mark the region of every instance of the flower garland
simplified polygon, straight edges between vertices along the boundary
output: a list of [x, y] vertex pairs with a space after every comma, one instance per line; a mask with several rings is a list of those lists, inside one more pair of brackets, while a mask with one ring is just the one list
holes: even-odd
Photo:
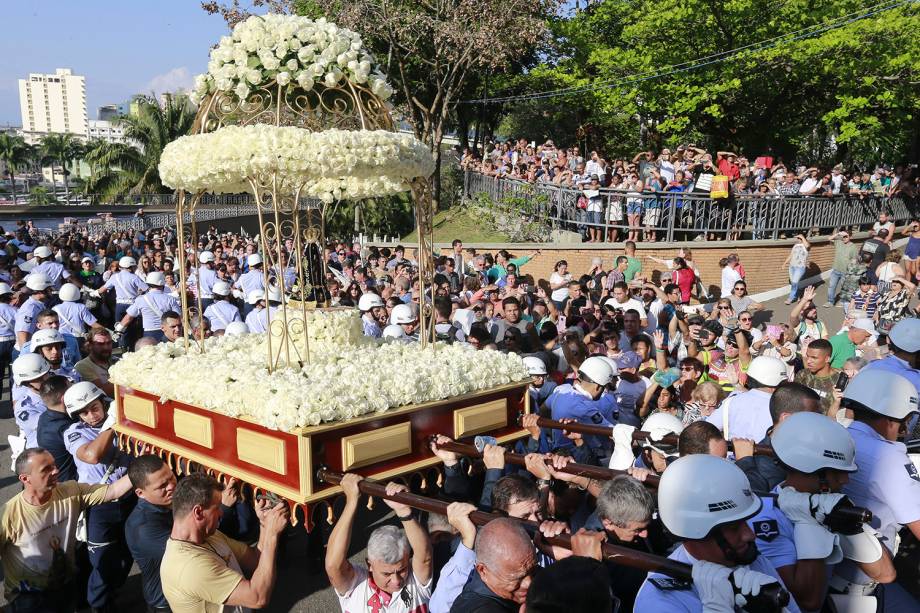
[[490, 350], [478, 351], [466, 346], [438, 344], [422, 350], [414, 345], [376, 341], [361, 347], [330, 348], [324, 352], [316, 352], [311, 363], [299, 368], [285, 368], [269, 373], [264, 364], [266, 334], [210, 338], [206, 353], [186, 352], [182, 343], [169, 343], [146, 347], [125, 357], [111, 368], [111, 380], [118, 384], [208, 409], [233, 417], [249, 416], [265, 427], [285, 431], [332, 421], [344, 420], [401, 406], [448, 398], [513, 382], [526, 380], [528, 376], [520, 356]]
[[159, 165], [160, 178], [166, 186], [195, 192], [204, 190], [215, 193], [239, 193], [249, 191], [249, 178], [268, 178], [274, 173], [290, 189], [303, 185], [300, 195], [330, 201], [388, 195], [408, 190], [408, 180], [431, 175], [434, 169], [434, 160], [428, 148], [411, 135], [380, 130], [370, 131], [330, 130], [313, 132], [297, 127], [254, 124], [245, 126], [227, 126], [210, 133], [181, 137], [165, 146]]
[[236, 25], [230, 36], [224, 36], [210, 54], [207, 73], [196, 78], [192, 99], [198, 104], [206, 95], [217, 91], [232, 92], [240, 99], [246, 99], [253, 88], [270, 84], [287, 85], [292, 82], [305, 91], [310, 91], [318, 84], [327, 87], [335, 87], [346, 81], [366, 88], [382, 99], [388, 99], [394, 93], [383, 74], [374, 68], [374, 57], [365, 49], [360, 35], [321, 18], [315, 21], [305, 17], [274, 14], [252, 16]]

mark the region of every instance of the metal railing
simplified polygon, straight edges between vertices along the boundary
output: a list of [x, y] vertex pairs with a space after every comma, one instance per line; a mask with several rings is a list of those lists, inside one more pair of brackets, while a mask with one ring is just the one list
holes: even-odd
[[[531, 183], [516, 179], [492, 177], [468, 170], [464, 172], [463, 199], [468, 201], [483, 193], [496, 205], [509, 198], [527, 198], [538, 205], [543, 218], [547, 219], [553, 228], [583, 233], [590, 228], [600, 229], [600, 241], [620, 240], [630, 230], [655, 231], [656, 240], [679, 241], [710, 235], [720, 239], [776, 239], [802, 233], [829, 234], [834, 228], [872, 226], [881, 210], [887, 210], [892, 220], [897, 222], [910, 220], [917, 210], [917, 203], [898, 195], [887, 197], [875, 195], [799, 196], [736, 194], [728, 198], [714, 199], [705, 194], [689, 192], [632, 192], [602, 187], [594, 199], [600, 201], [602, 211], [592, 217], [578, 202], [585, 197], [583, 190], [546, 183]], [[630, 213], [636, 223], [630, 226]]]

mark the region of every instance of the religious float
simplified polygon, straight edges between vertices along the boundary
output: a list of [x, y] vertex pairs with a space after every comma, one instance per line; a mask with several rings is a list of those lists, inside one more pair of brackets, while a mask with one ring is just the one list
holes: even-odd
[[[207, 74], [197, 78], [194, 96], [200, 106], [192, 133], [167, 145], [159, 165], [162, 181], [177, 190], [178, 261], [194, 258], [198, 237], [194, 213], [207, 193], [251, 193], [257, 205], [266, 284], [294, 297], [268, 309], [268, 332], [202, 340], [189, 335], [201, 301], [181, 290], [185, 338], [126, 355], [112, 370], [120, 447], [133, 453], [155, 452], [180, 472], [194, 463], [222, 479], [237, 478], [256, 494], [264, 492], [287, 500], [293, 520], [310, 528], [316, 504], [341, 493], [339, 487], [318, 479], [317, 470], [350, 471], [380, 480], [418, 474], [422, 480], [436, 478], [439, 461], [428, 449], [429, 437], [440, 433], [459, 439], [487, 433], [503, 443], [524, 436], [515, 419], [528, 410], [527, 375], [520, 357], [434, 342], [432, 307], [424, 301], [419, 311], [419, 343], [407, 344], [364, 338], [358, 310], [328, 307], [324, 290], [324, 223], [327, 206], [339, 202], [409, 192], [413, 199], [419, 242], [416, 254], [423, 297], [433, 283], [432, 206], [428, 183], [435, 166], [430, 150], [411, 135], [398, 133], [387, 98], [393, 93], [357, 34], [324, 20], [267, 14], [242, 21], [212, 51]], [[182, 290], [193, 284], [184, 266], [179, 266]]]

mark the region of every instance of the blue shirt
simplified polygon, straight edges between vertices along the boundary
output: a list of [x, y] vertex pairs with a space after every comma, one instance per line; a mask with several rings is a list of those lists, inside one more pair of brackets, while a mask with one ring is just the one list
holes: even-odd
[[177, 299], [170, 294], [166, 294], [161, 290], [153, 288], [148, 292], [136, 298], [133, 303], [127, 310], [127, 314], [134, 318], [141, 316], [144, 331], [160, 331], [162, 322], [162, 314], [168, 311], [181, 312], [181, 308]]
[[[74, 457], [77, 469], [79, 482], [91, 484], [112, 484], [126, 473], [130, 457], [119, 450], [113, 445], [109, 453], [96, 464], [89, 464], [79, 459], [76, 454], [81, 447], [96, 440], [100, 433], [99, 429], [90, 426], [84, 422], [80, 421], [71, 425], [64, 433], [64, 443], [67, 449]], [[111, 471], [108, 477], [104, 479], [108, 466], [114, 463], [116, 468]]]
[[15, 322], [15, 332], [25, 332], [30, 335], [36, 331], [36, 320], [38, 313], [45, 309], [45, 304], [30, 296], [20, 307], [16, 313]]
[[165, 608], [168, 604], [162, 590], [160, 575], [160, 565], [173, 525], [173, 517], [170, 507], [159, 507], [139, 497], [136, 507], [125, 522], [125, 541], [142, 574], [143, 595], [146, 602], [152, 607]]
[[25, 385], [15, 385], [12, 392], [13, 410], [16, 423], [26, 440], [26, 448], [37, 447], [37, 431], [39, 416], [47, 410], [37, 391]]
[[59, 263], [53, 260], [49, 260], [41, 263], [32, 268], [29, 274], [41, 273], [45, 274], [50, 281], [53, 289], [60, 289], [62, 283], [62, 279], [69, 279], [70, 273]]
[[66, 413], [53, 410], [47, 410], [39, 415], [37, 426], [37, 444], [52, 454], [59, 472], [59, 481], [76, 481], [78, 476], [74, 459], [64, 444], [64, 431], [74, 423]]
[[239, 310], [236, 306], [225, 300], [217, 300], [207, 307], [204, 312], [204, 316], [210, 321], [212, 331], [223, 330], [232, 322], [237, 321], [242, 321]]
[[[604, 426], [612, 428], [616, 421], [616, 415], [619, 410], [615, 397], [608, 393], [603, 393], [598, 400], [594, 400], [580, 392], [578, 388], [565, 384], [557, 387], [547, 400], [546, 404], [550, 409], [553, 420], [572, 418], [583, 424]], [[562, 430], [554, 430], [552, 444], [554, 449], [572, 446], [572, 442], [563, 435]], [[609, 438], [605, 440], [601, 437], [590, 435], [584, 437], [585, 443], [593, 448], [608, 447], [612, 444]]]
[[15, 329], [17, 314], [17, 309], [9, 304], [5, 303], [0, 303], [0, 338], [7, 338], [5, 339], [15, 338]]
[[247, 296], [253, 291], [264, 291], [264, 271], [260, 269], [252, 269], [240, 276], [238, 280], [234, 283], [234, 287], [238, 288]]
[[133, 303], [136, 297], [148, 289], [147, 284], [141, 280], [138, 276], [129, 270], [122, 269], [110, 276], [100, 289], [100, 291], [114, 287], [116, 295], [116, 302], [122, 304], [129, 304]]
[[205, 299], [213, 299], [213, 286], [218, 280], [216, 271], [205, 266], [200, 266], [195, 279], [195, 284], [197, 288], [200, 298]]
[[556, 388], [557, 384], [545, 376], [543, 385], [538, 388], [532, 386], [528, 386], [528, 393], [530, 394], [531, 408], [531, 412], [537, 412], [547, 400]]
[[97, 322], [97, 319], [84, 304], [77, 302], [63, 302], [51, 308], [58, 314], [59, 322], [59, 331], [63, 334], [73, 336], [82, 336], [86, 331], [86, 326], [91, 326]]
[[429, 602], [429, 613], [448, 613], [454, 601], [463, 589], [475, 567], [476, 554], [460, 542], [455, 553], [441, 571], [435, 590]]

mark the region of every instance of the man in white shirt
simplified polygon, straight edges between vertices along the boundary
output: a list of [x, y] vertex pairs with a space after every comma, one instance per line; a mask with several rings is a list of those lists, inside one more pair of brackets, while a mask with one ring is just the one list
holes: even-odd
[[603, 306], [609, 306], [624, 313], [629, 310], [636, 310], [640, 315], [640, 324], [642, 328], [646, 328], [649, 324], [649, 322], [644, 305], [641, 301], [631, 297], [629, 293], [628, 285], [624, 282], [618, 282], [613, 285], [611, 295], [612, 297], [605, 302]]
[[820, 188], [820, 181], [818, 177], [818, 172], [816, 168], [810, 168], [799, 177], [802, 181], [799, 188], [799, 195], [813, 195]]
[[[890, 244], [894, 236], [895, 224], [889, 220], [889, 217], [887, 211], [883, 210], [879, 212], [879, 220], [873, 224], [873, 227], [869, 234], [873, 237], [877, 237], [882, 240], [886, 244]], [[884, 237], [878, 236], [881, 229], [887, 230], [888, 234]]]
[[777, 386], [788, 378], [785, 364], [777, 358], [766, 356], [758, 356], [752, 360], [747, 372], [747, 391], [727, 397], [722, 403], [706, 420], [721, 430], [726, 440], [745, 439], [756, 441], [762, 440], [774, 422], [770, 409], [770, 399]]
[[591, 151], [590, 158], [585, 165], [585, 172], [588, 176], [595, 175], [600, 177], [605, 173], [599, 162], [599, 156], [597, 151]]

